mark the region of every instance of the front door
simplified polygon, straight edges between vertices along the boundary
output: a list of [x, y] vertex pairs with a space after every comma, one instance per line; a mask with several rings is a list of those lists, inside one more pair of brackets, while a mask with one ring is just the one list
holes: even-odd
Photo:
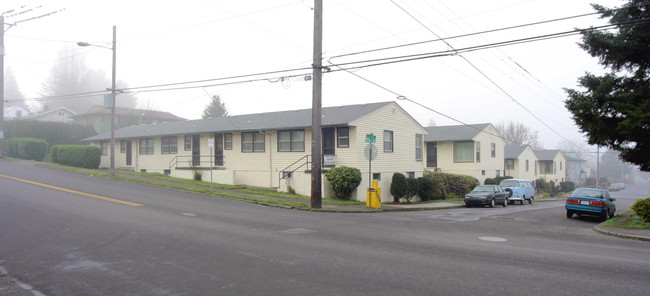
[[200, 166], [200, 135], [192, 135], [192, 165], [195, 166]]
[[215, 134], [214, 135], [214, 152], [215, 156], [214, 161], [214, 165], [218, 166], [222, 166], [224, 165], [223, 156], [224, 151], [223, 140], [223, 134], [219, 133]]
[[[323, 157], [335, 155], [335, 128], [326, 128], [322, 129], [322, 142], [323, 150], [322, 148]], [[327, 167], [335, 166], [330, 164], [326, 165], [324, 159], [323, 161], [323, 166], [329, 166]]]
[[127, 166], [131, 166], [132, 164], [132, 141], [128, 140], [125, 141], [126, 149], [126, 164]]
[[427, 142], [427, 167], [437, 167], [437, 142]]

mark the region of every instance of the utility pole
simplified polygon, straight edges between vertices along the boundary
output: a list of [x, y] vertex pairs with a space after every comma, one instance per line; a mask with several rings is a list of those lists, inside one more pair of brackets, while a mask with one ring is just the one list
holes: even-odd
[[4, 152], [5, 148], [4, 141], [4, 102], [5, 98], [4, 93], [4, 60], [5, 52], [4, 39], [5, 25], [4, 20], [4, 16], [0, 14], [0, 109], [2, 112], [2, 116], [0, 119], [0, 158], [4, 157]]
[[313, 76], [312, 99], [312, 153], [311, 188], [311, 208], [322, 208], [322, 131], [321, 127], [322, 113], [322, 9], [323, 5], [322, 0], [314, 0], [314, 28], [313, 51]]

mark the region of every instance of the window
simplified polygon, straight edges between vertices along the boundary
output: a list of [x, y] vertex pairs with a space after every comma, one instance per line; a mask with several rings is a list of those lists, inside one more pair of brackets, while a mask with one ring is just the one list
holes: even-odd
[[282, 173], [282, 179], [292, 179], [292, 172], [288, 172], [284, 171]]
[[66, 113], [63, 111], [58, 111], [58, 116], [61, 117], [65, 117]]
[[120, 151], [121, 153], [125, 153], [126, 151], [127, 141], [123, 140], [121, 140], [120, 143]]
[[101, 147], [101, 155], [107, 155], [107, 150], [108, 142], [104, 141], [100, 143]]
[[553, 172], [553, 163], [551, 162], [544, 162], [542, 165], [542, 169], [545, 175], [546, 174], [552, 174]]
[[381, 181], [381, 173], [373, 173], [372, 177], [373, 179], [374, 180]]
[[564, 170], [563, 169], [563, 164], [560, 160], [560, 171]]
[[294, 130], [290, 131], [278, 131], [278, 151], [282, 152], [297, 151], [305, 151], [305, 135], [304, 130]]
[[407, 178], [412, 179], [416, 178], [415, 177], [415, 172], [407, 172], [406, 174]]
[[491, 143], [491, 157], [494, 158], [496, 157], [496, 145], [495, 143]]
[[145, 138], [139, 140], [139, 154], [142, 155], [153, 155], [154, 153], [154, 139], [152, 138]]
[[526, 160], [525, 165], [525, 169], [527, 173], [529, 170], [529, 160]]
[[337, 147], [342, 148], [348, 148], [349, 146], [349, 128], [347, 127], [340, 127], [338, 128], [337, 129], [337, 133], [338, 137], [337, 138]]
[[187, 151], [191, 151], [192, 147], [192, 136], [188, 135], [184, 136], [184, 150]]
[[506, 162], [506, 169], [510, 170], [514, 170], [514, 159], [507, 159]]
[[497, 170], [496, 173], [496, 177], [500, 177], [500, 170]]
[[383, 138], [384, 144], [384, 152], [393, 152], [393, 131], [384, 131], [384, 140]]
[[177, 152], [177, 137], [162, 137], [161, 140], [161, 154], [176, 154]]
[[485, 170], [482, 170], [481, 172], [482, 176], [485, 176]]
[[474, 143], [472, 142], [454, 142], [454, 162], [473, 162], [473, 149]]
[[232, 133], [225, 133], [224, 136], [224, 149], [227, 150], [232, 150]]
[[265, 152], [265, 134], [260, 132], [247, 132], [242, 134], [242, 152]]
[[416, 134], [415, 139], [415, 157], [416, 161], [422, 161], [423, 157], [423, 135], [421, 134]]
[[535, 162], [534, 165], [534, 175], [537, 176], [537, 162]]
[[480, 163], [481, 159], [480, 154], [480, 141], [476, 141], [476, 162], [479, 163]]

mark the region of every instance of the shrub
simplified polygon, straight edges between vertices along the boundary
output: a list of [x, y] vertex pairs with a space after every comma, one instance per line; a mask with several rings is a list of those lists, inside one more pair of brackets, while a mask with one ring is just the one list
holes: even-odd
[[474, 177], [469, 176], [444, 173], [428, 173], [424, 175], [427, 178], [431, 178], [433, 185], [432, 194], [431, 198], [435, 200], [447, 198], [452, 193], [456, 196], [463, 196], [481, 183]]
[[650, 198], [645, 198], [647, 199], [638, 199], [631, 207], [632, 211], [633, 209], [637, 215], [645, 222], [650, 222]]
[[394, 173], [392, 177], [392, 181], [390, 187], [390, 192], [393, 197], [394, 201], [395, 202], [399, 202], [399, 199], [406, 196], [408, 193], [408, 182], [404, 174], [398, 173]]
[[419, 190], [420, 184], [419, 180], [415, 178], [408, 178], [407, 181], [407, 186], [408, 184], [406, 199], [407, 197], [407, 202], [411, 202], [412, 197], [416, 196]]
[[101, 150], [99, 147], [87, 145], [59, 145], [52, 147], [52, 160], [60, 164], [78, 167], [94, 169], [99, 168], [101, 157]]
[[42, 161], [47, 153], [48, 149], [48, 142], [42, 139], [30, 138], [13, 138], [7, 140], [5, 145], [8, 156], [31, 160]]
[[549, 185], [544, 179], [540, 178], [536, 180], [535, 181], [535, 186], [538, 193], [545, 192], [550, 193], [551, 191]]
[[329, 183], [332, 190], [337, 198], [346, 200], [349, 199], [352, 193], [360, 184], [362, 179], [360, 170], [355, 168], [345, 167], [337, 167], [327, 171], [325, 175]]
[[58, 163], [57, 156], [57, 152], [60, 145], [56, 145], [51, 147], [50, 148], [51, 161], [54, 163]]
[[511, 176], [499, 176], [501, 177], [497, 177], [493, 178], [495, 179], [497, 183], [496, 183], [497, 185], [500, 184], [501, 181], [507, 179], [513, 179], [513, 177]]
[[447, 181], [445, 177], [445, 174], [441, 173], [435, 173], [431, 174], [431, 176], [432, 181], [433, 185], [433, 195], [432, 199], [435, 200], [439, 200], [447, 198], [449, 190], [449, 187]]
[[419, 182], [419, 188], [417, 194], [420, 197], [421, 201], [426, 201], [432, 199], [433, 199], [434, 193], [433, 181], [432, 178], [428, 177], [422, 177], [418, 178]]
[[36, 138], [46, 140], [50, 146], [70, 144], [79, 145], [83, 144], [80, 140], [96, 135], [93, 126], [86, 126], [81, 124], [57, 122], [44, 122], [32, 120], [11, 120], [5, 121], [4, 132], [6, 139], [15, 138]]
[[570, 181], [565, 181], [567, 182], [560, 182], [560, 192], [570, 192], [574, 190], [576, 186], [574, 182]]
[[496, 181], [498, 180], [494, 178], [493, 178], [486, 178], [484, 181], [484, 185], [497, 185], [500, 183]]

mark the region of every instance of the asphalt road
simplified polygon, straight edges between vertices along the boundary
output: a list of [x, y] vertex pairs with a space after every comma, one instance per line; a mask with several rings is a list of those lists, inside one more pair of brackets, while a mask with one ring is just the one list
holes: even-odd
[[[236, 200], [218, 198], [56, 171], [0, 161], [0, 272], [8, 275], [0, 278], [0, 296], [11, 291], [9, 285], [18, 284], [35, 295], [437, 295], [647, 295], [650, 288], [650, 243], [611, 237], [594, 232], [595, 219], [566, 219], [561, 201], [490, 208], [478, 208], [431, 211], [361, 214], [324, 213], [270, 208]], [[631, 188], [616, 194], [620, 211], [632, 203], [636, 189]]]

